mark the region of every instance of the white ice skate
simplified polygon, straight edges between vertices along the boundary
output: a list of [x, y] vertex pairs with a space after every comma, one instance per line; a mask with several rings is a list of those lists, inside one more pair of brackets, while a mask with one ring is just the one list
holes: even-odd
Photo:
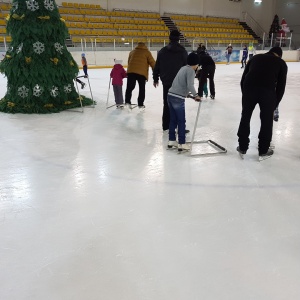
[[178, 148], [178, 142], [176, 141], [169, 141], [168, 143], [167, 150], [176, 149]]
[[246, 154], [246, 151], [241, 151], [239, 147], [239, 145], [236, 150], [237, 150], [241, 158], [244, 159], [244, 155]]
[[186, 144], [178, 144], [178, 154], [184, 153], [190, 150], [190, 146]]
[[128, 111], [131, 111], [132, 109], [131, 104], [127, 103], [125, 103], [125, 106]]
[[144, 106], [139, 106], [139, 111], [141, 112], [145, 112], [145, 106], [143, 105]]

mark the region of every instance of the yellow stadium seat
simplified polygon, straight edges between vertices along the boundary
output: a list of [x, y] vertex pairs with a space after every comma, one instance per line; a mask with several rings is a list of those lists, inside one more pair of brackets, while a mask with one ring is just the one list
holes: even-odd
[[69, 6], [68, 5], [67, 2], [62, 2], [62, 6], [65, 7]]

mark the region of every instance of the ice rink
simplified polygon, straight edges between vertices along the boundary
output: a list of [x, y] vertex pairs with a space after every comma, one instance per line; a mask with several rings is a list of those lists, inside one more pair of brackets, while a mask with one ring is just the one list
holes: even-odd
[[[0, 299], [7, 300], [297, 300], [300, 296], [300, 63], [288, 63], [288, 78], [286, 92], [280, 106], [280, 122], [274, 123], [273, 138], [276, 153], [269, 159], [258, 163], [257, 137], [260, 125], [259, 108], [254, 111], [251, 123], [251, 142], [249, 150], [243, 161], [237, 153], [237, 132], [241, 111], [240, 79], [243, 71], [240, 64], [217, 65], [215, 77], [216, 100], [203, 100], [196, 135], [196, 139], [212, 139], [227, 149], [227, 154], [195, 157], [166, 150], [168, 134], [162, 132], [161, 124], [162, 106], [162, 84], [156, 90], [152, 84], [152, 70], [146, 88], [145, 112], [120, 110], [106, 107], [110, 69], [88, 70], [96, 107], [50, 115], [13, 115], [0, 113]], [[193, 131], [198, 105], [192, 99], [186, 99], [187, 128]], [[0, 98], [6, 94], [6, 79], [1, 75]], [[208, 150], [198, 146], [193, 149], [197, 153]], [[112, 88], [108, 103], [114, 104]], [[131, 101], [136, 102], [138, 86]], [[90, 96], [86, 87], [81, 93]], [[123, 94], [127, 87], [124, 79]]]

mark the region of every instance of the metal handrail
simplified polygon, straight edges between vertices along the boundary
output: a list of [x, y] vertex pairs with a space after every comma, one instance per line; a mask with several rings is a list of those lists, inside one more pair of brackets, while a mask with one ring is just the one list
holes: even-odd
[[259, 36], [262, 37], [265, 31], [264, 30], [254, 18], [247, 12], [242, 12], [242, 21], [246, 22], [248, 26], [250, 26], [253, 31]]

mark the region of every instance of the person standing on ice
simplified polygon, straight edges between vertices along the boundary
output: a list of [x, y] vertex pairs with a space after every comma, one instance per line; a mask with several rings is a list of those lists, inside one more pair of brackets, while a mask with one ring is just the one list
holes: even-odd
[[170, 115], [167, 97], [170, 88], [174, 79], [181, 67], [186, 65], [188, 53], [183, 46], [179, 44], [180, 34], [179, 30], [172, 30], [169, 36], [170, 43], [159, 51], [156, 62], [153, 72], [153, 84], [155, 88], [159, 85], [159, 78], [161, 79], [163, 87], [163, 106], [162, 125], [163, 131], [167, 131], [169, 128], [170, 119]]
[[[185, 127], [186, 120], [185, 117], [185, 99], [190, 92], [196, 101], [201, 101], [201, 99], [196, 92], [194, 85], [195, 72], [198, 66], [198, 55], [192, 52], [188, 56], [187, 61], [187, 65], [182, 67], [177, 74], [168, 93], [168, 101], [170, 112], [169, 137], [168, 148], [178, 148], [178, 152], [184, 151], [188, 151], [190, 147], [186, 144]], [[178, 143], [176, 140], [176, 133], [175, 131], [178, 126]]]
[[131, 102], [132, 92], [134, 89], [137, 81], [139, 85], [138, 106], [141, 112], [145, 110], [144, 102], [145, 98], [145, 85], [148, 80], [149, 65], [153, 70], [155, 65], [155, 61], [151, 53], [143, 42], [139, 42], [137, 46], [129, 54], [127, 72], [127, 86], [125, 94], [125, 104], [128, 109], [131, 109]]
[[254, 46], [252, 42], [249, 43], [248, 51], [249, 57], [249, 61], [256, 53], [256, 51]]
[[81, 60], [83, 68], [84, 74], [85, 74], [85, 78], [89, 77], [88, 76], [88, 72], [87, 74], [88, 67], [87, 60], [85, 56], [85, 53], [82, 53], [82, 57]]
[[112, 83], [115, 99], [116, 107], [119, 108], [123, 108], [124, 106], [123, 92], [122, 88], [123, 84], [123, 78], [127, 78], [127, 74], [125, 70], [122, 65], [122, 60], [118, 60], [114, 59], [115, 64], [112, 70], [111, 71], [110, 76], [112, 79]]
[[210, 94], [211, 99], [215, 99], [215, 89], [214, 78], [215, 70], [216, 68], [215, 63], [211, 56], [206, 52], [206, 47], [202, 46], [200, 51], [197, 51], [198, 60], [199, 66], [203, 67], [199, 73], [198, 79], [199, 79], [198, 93], [201, 98], [203, 97], [204, 87], [207, 81], [207, 78], [209, 78], [209, 82]]
[[244, 68], [244, 65], [246, 65], [246, 63], [248, 56], [248, 50], [246, 45], [245, 44], [243, 49], [242, 56], [242, 61], [241, 59], [242, 67], [240, 68]]
[[287, 64], [281, 59], [282, 55], [282, 49], [279, 47], [273, 47], [270, 51], [264, 54], [259, 54], [253, 57], [247, 64], [241, 80], [242, 100], [242, 113], [238, 133], [237, 132], [239, 145], [236, 150], [242, 155], [246, 154], [249, 146], [250, 124], [251, 117], [256, 104], [259, 104], [260, 108], [260, 112], [261, 126], [258, 138], [259, 138], [259, 143], [258, 147], [260, 160], [268, 158], [275, 152], [271, 149], [269, 149], [272, 138], [273, 118], [274, 110], [279, 104], [283, 96], [285, 91], [287, 72]]
[[230, 57], [232, 53], [233, 49], [232, 45], [230, 44], [228, 44], [228, 45], [225, 52], [226, 53], [227, 65], [231, 64], [230, 63]]

